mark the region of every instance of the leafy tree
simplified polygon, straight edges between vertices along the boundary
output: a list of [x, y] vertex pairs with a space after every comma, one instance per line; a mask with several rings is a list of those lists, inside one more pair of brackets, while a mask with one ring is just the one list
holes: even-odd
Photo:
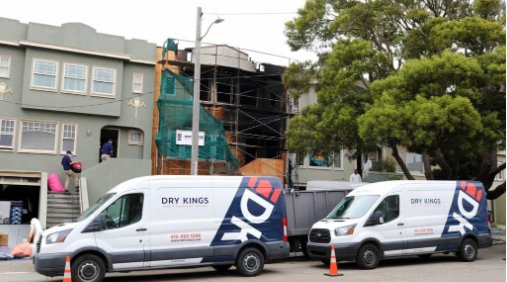
[[[283, 80], [291, 93], [304, 94], [311, 82], [318, 90], [318, 102], [290, 121], [287, 133], [289, 150], [304, 152], [320, 149], [328, 152], [346, 148], [356, 156], [378, 145], [390, 146], [395, 159], [409, 180], [413, 178], [397, 150], [399, 145], [422, 155], [427, 179], [479, 179], [489, 189], [496, 174], [505, 168], [505, 164], [497, 168], [496, 149], [505, 149], [505, 5], [497, 0], [478, 0], [474, 1], [396, 0], [357, 1], [345, 0], [308, 0], [295, 19], [286, 24], [286, 34], [290, 47], [295, 50], [304, 48], [318, 53], [320, 60], [312, 65], [308, 63], [291, 65]], [[505, 192], [505, 183], [493, 191], [488, 191], [488, 198], [495, 198]]]

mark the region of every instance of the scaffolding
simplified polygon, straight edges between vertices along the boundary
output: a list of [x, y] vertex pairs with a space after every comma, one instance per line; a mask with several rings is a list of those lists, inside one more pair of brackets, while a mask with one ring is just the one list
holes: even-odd
[[[287, 111], [287, 95], [281, 81], [284, 67], [268, 64], [260, 64], [251, 61], [247, 54], [235, 48], [224, 45], [218, 45], [201, 48], [201, 80], [200, 103], [204, 112], [209, 113], [223, 124], [225, 139], [240, 168], [234, 172], [227, 170], [227, 174], [239, 173], [253, 175], [257, 174], [276, 175], [285, 181], [285, 160], [286, 156], [284, 132], [290, 115]], [[179, 50], [172, 58], [164, 57], [159, 61], [164, 65], [178, 68], [178, 75], [189, 78], [193, 77], [193, 61], [186, 59], [193, 49], [188, 49], [183, 51]], [[200, 154], [199, 174], [206, 174], [216, 173], [217, 169], [211, 168], [209, 159], [202, 159]], [[175, 167], [185, 167], [175, 174], [185, 174], [189, 165], [185, 159], [186, 163], [177, 163]]]

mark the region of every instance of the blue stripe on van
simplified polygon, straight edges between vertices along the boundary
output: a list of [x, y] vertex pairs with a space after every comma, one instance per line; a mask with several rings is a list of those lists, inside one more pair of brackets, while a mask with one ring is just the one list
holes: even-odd
[[[235, 254], [236, 250], [234, 246], [242, 243], [242, 239], [226, 239], [237, 236], [242, 233], [246, 235], [247, 240], [255, 239], [264, 242], [282, 241], [283, 234], [282, 221], [285, 210], [282, 192], [282, 185], [278, 178], [270, 177], [244, 177], [236, 194], [216, 234], [210, 245], [220, 250], [220, 256], [228, 257]], [[247, 217], [248, 213], [253, 216], [252, 220], [257, 217], [261, 217], [265, 212], [272, 208], [272, 211], [267, 220], [260, 222], [253, 222]], [[246, 205], [242, 207], [242, 200], [246, 201]]]
[[[457, 238], [459, 238], [468, 233], [472, 233], [479, 237], [481, 234], [488, 233], [487, 212], [487, 207], [486, 194], [483, 186], [481, 182], [471, 181], [457, 181], [453, 200], [448, 214], [448, 218], [444, 229], [441, 238], [450, 241], [454, 241], [452, 245], [454, 245]], [[442, 251], [442, 247], [438, 247], [437, 251]]]

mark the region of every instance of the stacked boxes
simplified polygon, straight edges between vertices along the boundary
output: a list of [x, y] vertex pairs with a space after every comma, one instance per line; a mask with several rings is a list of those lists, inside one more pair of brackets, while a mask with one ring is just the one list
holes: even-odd
[[21, 204], [18, 204], [14, 202], [11, 203], [10, 218], [10, 223], [13, 224], [21, 224], [22, 219], [22, 215], [23, 209]]
[[4, 232], [0, 232], [0, 247], [7, 247], [8, 245], [8, 233]]

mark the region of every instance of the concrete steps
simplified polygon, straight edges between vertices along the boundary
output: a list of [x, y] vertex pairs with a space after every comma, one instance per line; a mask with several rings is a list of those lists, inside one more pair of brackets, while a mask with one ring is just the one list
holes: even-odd
[[80, 202], [79, 193], [64, 193], [48, 192], [47, 203], [47, 228], [63, 223], [68, 222], [75, 222], [77, 218], [80, 214]]

